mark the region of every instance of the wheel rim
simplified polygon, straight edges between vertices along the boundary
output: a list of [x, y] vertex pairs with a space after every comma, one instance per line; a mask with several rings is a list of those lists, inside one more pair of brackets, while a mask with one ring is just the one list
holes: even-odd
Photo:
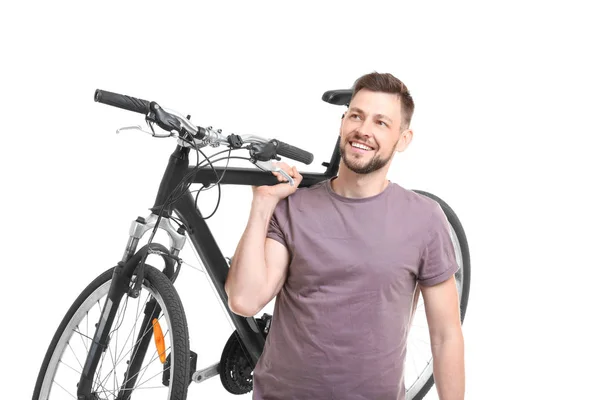
[[[39, 398], [48, 400], [77, 398], [77, 385], [94, 332], [96, 322], [98, 321], [110, 286], [111, 279], [98, 287], [81, 305], [75, 312], [63, 332], [56, 346], [46, 371]], [[166, 353], [171, 354], [171, 322], [162, 298], [153, 287], [145, 283], [137, 300], [124, 295], [111, 330], [109, 346], [102, 356], [96, 372], [92, 389], [98, 399], [115, 399], [123, 382], [128, 363], [142, 323], [145, 305], [152, 297], [156, 299], [162, 310], [158, 318], [163, 330]], [[152, 338], [139, 372], [134, 390], [141, 390], [144, 394], [144, 399], [170, 399], [170, 386], [162, 386], [163, 365], [160, 360]], [[173, 368], [168, 371], [170, 382], [173, 382]], [[148, 328], [152, 332], [152, 325]]]
[[[407, 400], [413, 399], [425, 386], [430, 378], [433, 374], [433, 362], [430, 345], [430, 340], [429, 333], [422, 296], [420, 295], [414, 314], [407, 341], [407, 351], [405, 363], [405, 368], [406, 396]], [[461, 304], [463, 294], [464, 282], [464, 275], [462, 251], [458, 237], [452, 225], [450, 223], [450, 235], [459, 268], [455, 275], [456, 285], [459, 297], [459, 304]], [[463, 317], [461, 314], [461, 322]]]

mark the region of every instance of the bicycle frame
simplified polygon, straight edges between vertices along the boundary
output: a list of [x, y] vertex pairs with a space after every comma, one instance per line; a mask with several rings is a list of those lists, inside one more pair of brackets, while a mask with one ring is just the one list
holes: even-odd
[[[227, 295], [224, 288], [229, 266], [201, 213], [196, 206], [192, 193], [188, 190], [176, 203], [164, 209], [159, 224], [169, 234], [172, 243], [169, 253], [176, 257], [186, 241], [183, 233], [187, 233], [234, 325], [253, 368], [254, 368], [263, 351], [265, 339], [254, 317], [245, 317], [235, 314], [229, 309]], [[151, 209], [153, 213], [149, 220], [139, 217], [133, 222], [128, 243], [122, 260], [115, 269], [113, 281], [94, 336], [93, 344], [89, 351], [78, 387], [78, 398], [88, 398], [91, 389], [92, 379], [103, 351], [107, 345], [108, 337], [116, 311], [122, 298], [129, 290], [129, 284], [136, 268], [140, 267], [139, 274], [143, 275], [143, 256], [146, 246], [136, 252], [137, 246], [142, 235], [154, 226], [162, 206], [183, 178], [195, 168], [189, 166], [189, 156], [190, 148], [178, 145], [176, 149], [171, 155], [162, 179], [154, 205]], [[257, 186], [278, 184], [278, 179], [269, 172], [244, 168], [215, 168], [217, 175], [212, 168], [204, 167], [196, 172], [193, 182], [208, 185], [220, 179], [220, 184], [247, 185]], [[300, 187], [307, 187], [337, 175], [340, 160], [339, 137], [330, 161], [322, 164], [327, 168], [324, 173], [302, 173], [303, 177]], [[150, 333], [140, 329], [138, 344], [139, 353], [142, 358], [148, 346]], [[174, 211], [183, 222], [186, 230], [174, 230], [168, 219]], [[163, 256], [166, 267], [164, 272], [170, 279], [173, 274], [173, 260]], [[132, 363], [130, 376], [135, 376], [140, 366], [136, 356]], [[153, 243], [149, 248], [166, 253], [166, 247]], [[129, 379], [127, 384], [132, 387], [135, 381]], [[152, 313], [157, 314], [160, 310], [154, 307]], [[198, 382], [205, 377], [201, 376], [193, 380]], [[145, 320], [151, 320], [152, 316], [148, 313]]]
[[[200, 212], [195, 205], [192, 194], [188, 191], [184, 197], [175, 204], [174, 211], [190, 230], [187, 232], [196, 251], [206, 269], [209, 276], [231, 318], [238, 333], [252, 361], [253, 368], [262, 354], [264, 344], [264, 338], [254, 318], [237, 315], [229, 310], [227, 295], [224, 288], [229, 266]], [[246, 185], [258, 186], [279, 184], [278, 180], [270, 173], [258, 170], [242, 168], [228, 168], [221, 180], [221, 184]], [[337, 175], [340, 159], [339, 137], [329, 163], [322, 163], [328, 169], [323, 173], [302, 173], [303, 179], [299, 187], [307, 187]], [[178, 148], [172, 155], [161, 185], [166, 188], [175, 183], [173, 177], [187, 174], [193, 168], [188, 166], [185, 170], [177, 170], [178, 154], [182, 151]], [[218, 178], [212, 168], [203, 168], [196, 173], [194, 182], [207, 185], [216, 182]], [[163, 196], [169, 192], [159, 193], [155, 207], [164, 201]], [[219, 177], [224, 173], [225, 168], [215, 168]]]

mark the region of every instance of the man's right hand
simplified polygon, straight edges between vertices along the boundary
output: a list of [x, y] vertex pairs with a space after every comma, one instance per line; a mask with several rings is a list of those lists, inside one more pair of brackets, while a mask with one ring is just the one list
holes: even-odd
[[293, 194], [297, 189], [303, 178], [301, 174], [297, 171], [296, 167], [291, 167], [287, 164], [283, 162], [278, 162], [274, 164], [285, 171], [294, 181], [294, 185], [292, 186], [288, 183], [285, 177], [281, 174], [276, 172], [271, 172], [277, 177], [279, 182], [283, 182], [276, 185], [253, 186], [252, 190], [253, 190], [254, 199], [260, 198], [265, 199], [267, 198], [277, 202]]

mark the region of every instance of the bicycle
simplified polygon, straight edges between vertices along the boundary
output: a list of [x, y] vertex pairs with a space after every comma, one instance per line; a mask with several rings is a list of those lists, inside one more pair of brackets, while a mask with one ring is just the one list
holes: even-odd
[[[40, 368], [33, 395], [34, 400], [59, 398], [65, 392], [75, 399], [130, 399], [133, 390], [143, 392], [145, 398], [158, 397], [172, 399], [185, 399], [189, 385], [193, 382], [199, 383], [219, 375], [224, 388], [232, 394], [243, 394], [252, 391], [252, 372], [261, 354], [268, 334], [272, 316], [266, 313], [259, 317], [243, 317], [229, 311], [224, 285], [228, 271], [230, 259], [224, 257], [207, 224], [205, 219], [196, 206], [199, 195], [202, 191], [218, 187], [222, 184], [243, 185], [272, 185], [280, 183], [270, 171], [279, 171], [293, 185], [293, 180], [271, 162], [284, 157], [309, 165], [314, 160], [311, 153], [278, 140], [252, 135], [224, 135], [221, 130], [193, 125], [189, 116], [185, 117], [176, 111], [164, 109], [156, 103], [97, 89], [94, 95], [95, 101], [145, 115], [145, 119], [152, 132], [145, 131], [139, 126], [121, 129], [138, 129], [157, 137], [175, 137], [177, 145], [167, 164], [150, 216], [132, 221], [129, 238], [121, 262], [101, 274], [84, 289], [67, 312], [53, 337]], [[202, 369], [196, 370], [197, 355], [189, 349], [189, 334], [184, 310], [174, 284], [184, 261], [178, 257], [187, 239], [191, 241], [235, 328], [225, 345], [219, 362]], [[452, 240], [460, 269], [455, 276], [460, 300], [461, 324], [465, 317], [470, 285], [470, 262], [468, 245], [463, 227], [453, 210], [439, 197], [421, 190], [413, 190], [438, 202], [450, 222]], [[416, 376], [406, 376], [407, 399], [421, 400], [434, 384], [431, 357], [426, 354], [423, 367], [416, 367]], [[305, 172], [300, 187], [307, 187], [337, 175], [340, 159], [339, 136], [330, 160], [321, 164], [327, 169], [322, 173]], [[337, 106], [348, 106], [352, 90], [328, 90], [321, 99]], [[232, 151], [248, 150], [250, 157], [245, 159], [258, 168], [228, 168]], [[165, 231], [170, 239], [170, 248], [152, 241], [159, 228]], [[146, 262], [148, 255], [159, 255], [165, 263], [161, 271]], [[225, 150], [207, 157], [201, 149], [207, 147], [227, 146]], [[148, 244], [138, 249], [140, 238], [152, 229]], [[415, 307], [413, 324], [424, 311], [420, 300]], [[190, 165], [190, 153], [193, 148], [197, 154], [197, 165]], [[192, 184], [202, 184], [195, 197], [190, 189]], [[226, 167], [215, 167], [213, 163], [227, 159]], [[154, 125], [159, 126], [165, 133], [156, 133]], [[414, 351], [410, 348], [411, 329], [407, 359]], [[213, 158], [229, 151], [228, 157]], [[150, 348], [153, 338], [155, 350]]]

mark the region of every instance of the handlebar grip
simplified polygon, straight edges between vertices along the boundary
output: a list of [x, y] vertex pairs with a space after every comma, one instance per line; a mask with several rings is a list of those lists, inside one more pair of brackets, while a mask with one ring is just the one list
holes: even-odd
[[312, 153], [306, 151], [278, 140], [277, 150], [276, 151], [278, 155], [292, 159], [303, 163], [308, 165], [312, 163], [314, 157]]
[[97, 102], [143, 114], [147, 114], [150, 109], [150, 102], [132, 97], [111, 92], [98, 89], [95, 91], [94, 100]]

